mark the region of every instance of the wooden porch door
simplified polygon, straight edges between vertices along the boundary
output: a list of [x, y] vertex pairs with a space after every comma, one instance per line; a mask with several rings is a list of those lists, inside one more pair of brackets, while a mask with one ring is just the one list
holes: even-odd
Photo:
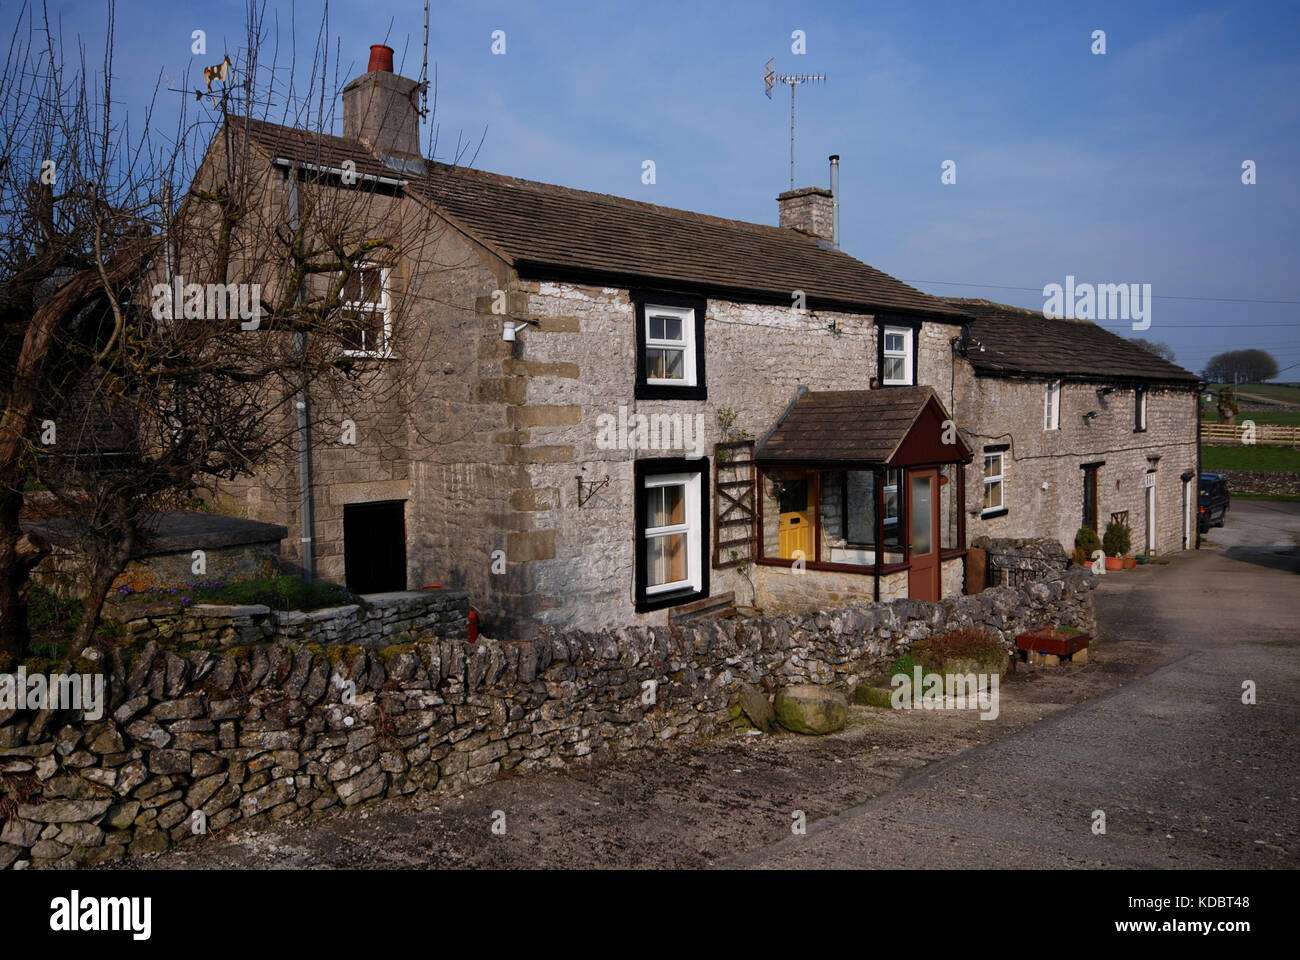
[[938, 542], [939, 518], [938, 470], [925, 470], [909, 471], [907, 515], [910, 523], [910, 566], [908, 582], [909, 599], [937, 602], [941, 597], [941, 573]]
[[[813, 560], [814, 534], [811, 474], [804, 474], [786, 480], [779, 499], [780, 505], [778, 536], [779, 558]], [[801, 551], [797, 558], [796, 551]]]

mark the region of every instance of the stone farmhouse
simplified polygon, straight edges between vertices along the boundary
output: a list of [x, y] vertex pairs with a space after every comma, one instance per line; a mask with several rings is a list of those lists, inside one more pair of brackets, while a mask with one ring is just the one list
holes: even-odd
[[[436, 245], [378, 256], [366, 281], [373, 326], [360, 358], [383, 368], [404, 350], [388, 338], [384, 310], [415, 303], [423, 339], [442, 348], [404, 372], [409, 402], [384, 417], [393, 429], [346, 445], [313, 433], [310, 485], [276, 473], [220, 488], [219, 509], [304, 531], [285, 543], [288, 560], [364, 593], [439, 584], [466, 589], [491, 636], [524, 640], [549, 623], [590, 628], [707, 615], [740, 603], [774, 612], [812, 609], [856, 599], [938, 599], [962, 592], [965, 546], [974, 534], [1059, 537], [1068, 548], [1081, 522], [1082, 484], [1091, 484], [1091, 519], [1143, 507], [1144, 468], [1156, 472], [1155, 549], [1179, 550], [1185, 471], [1195, 471], [1195, 378], [1173, 366], [1108, 345], [1118, 365], [1108, 369], [1090, 328], [1049, 324], [1038, 315], [927, 295], [839, 251], [836, 192], [813, 186], [780, 195], [778, 227], [740, 222], [437, 163], [420, 158], [414, 81], [392, 73], [391, 51], [376, 46], [369, 71], [344, 88], [342, 138], [241, 118], [231, 118], [232, 135], [248, 138], [265, 165], [267, 191], [289, 190], [293, 176], [338, 177], [346, 167], [388, 196], [383, 217], [431, 210], [442, 228]], [[1148, 429], [1122, 430], [1120, 408], [1137, 386]], [[1060, 427], [1042, 431], [1044, 390], [1054, 390]], [[1036, 366], [1028, 344], [1060, 339]], [[414, 269], [417, 255], [438, 269]]]

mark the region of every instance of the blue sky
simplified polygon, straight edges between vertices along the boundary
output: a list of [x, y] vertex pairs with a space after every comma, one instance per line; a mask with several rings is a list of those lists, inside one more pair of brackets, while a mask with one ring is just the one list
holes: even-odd
[[[433, 1], [429, 60], [439, 68], [439, 159], [448, 159], [458, 134], [476, 143], [487, 129], [476, 167], [738, 219], [776, 223], [776, 195], [789, 187], [789, 94], [784, 86], [763, 97], [762, 64], [774, 56], [778, 72], [824, 72], [828, 82], [799, 89], [795, 186], [827, 185], [827, 155], [841, 154], [842, 244], [848, 253], [934, 294], [982, 296], [1040, 310], [1048, 282], [1150, 283], [1156, 301], [1147, 338], [1170, 342], [1183, 365], [1198, 371], [1212, 354], [1237, 347], [1267, 348], [1283, 367], [1300, 363], [1300, 305], [1177, 299], [1173, 297], [1300, 301], [1300, 54], [1300, 5], [1293, 3], [977, 3], [577, 2]], [[118, 0], [116, 95], [140, 116], [158, 77], [192, 74], [242, 45], [243, 0], [166, 3]], [[330, 33], [343, 46], [340, 84], [365, 69], [369, 43], [387, 42], [397, 50], [399, 73], [419, 75], [423, 0], [335, 3], [330, 8]], [[298, 68], [309, 69], [321, 0], [267, 1], [267, 22], [278, 20], [282, 60], [288, 54], [291, 17], [296, 17]], [[79, 32], [92, 52], [102, 43], [105, 4], [99, 0], [48, 1], [69, 38]], [[190, 56], [190, 31], [207, 30], [209, 56]], [[1241, 184], [1241, 161], [1256, 162], [1257, 184]], [[791, 32], [806, 32], [806, 55], [791, 53]], [[1106, 31], [1106, 55], [1090, 53], [1095, 29]], [[491, 54], [492, 33], [506, 31], [506, 55]], [[943, 161], [956, 162], [957, 183], [941, 184]], [[656, 164], [656, 184], [640, 182], [645, 159]], [[0, 5], [0, 26], [12, 20], [14, 6]], [[1280, 377], [1300, 380], [1300, 365]]]

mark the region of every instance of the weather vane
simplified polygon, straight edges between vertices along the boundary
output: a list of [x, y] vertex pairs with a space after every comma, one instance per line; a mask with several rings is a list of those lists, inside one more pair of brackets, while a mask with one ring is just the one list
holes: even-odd
[[826, 75], [816, 74], [777, 75], [774, 70], [774, 58], [768, 61], [765, 67], [764, 83], [766, 96], [771, 99], [773, 85], [778, 82], [789, 84], [791, 92], [791, 133], [790, 137], [791, 147], [791, 174], [790, 179], [791, 189], [794, 189], [794, 140], [795, 118], [795, 91], [797, 84], [818, 82], [826, 80]]

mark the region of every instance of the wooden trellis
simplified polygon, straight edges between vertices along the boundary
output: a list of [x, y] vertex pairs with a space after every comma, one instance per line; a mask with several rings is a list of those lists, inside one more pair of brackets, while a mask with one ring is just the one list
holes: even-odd
[[753, 440], [717, 442], [714, 452], [714, 539], [713, 568], [733, 567], [757, 558], [757, 487]]

